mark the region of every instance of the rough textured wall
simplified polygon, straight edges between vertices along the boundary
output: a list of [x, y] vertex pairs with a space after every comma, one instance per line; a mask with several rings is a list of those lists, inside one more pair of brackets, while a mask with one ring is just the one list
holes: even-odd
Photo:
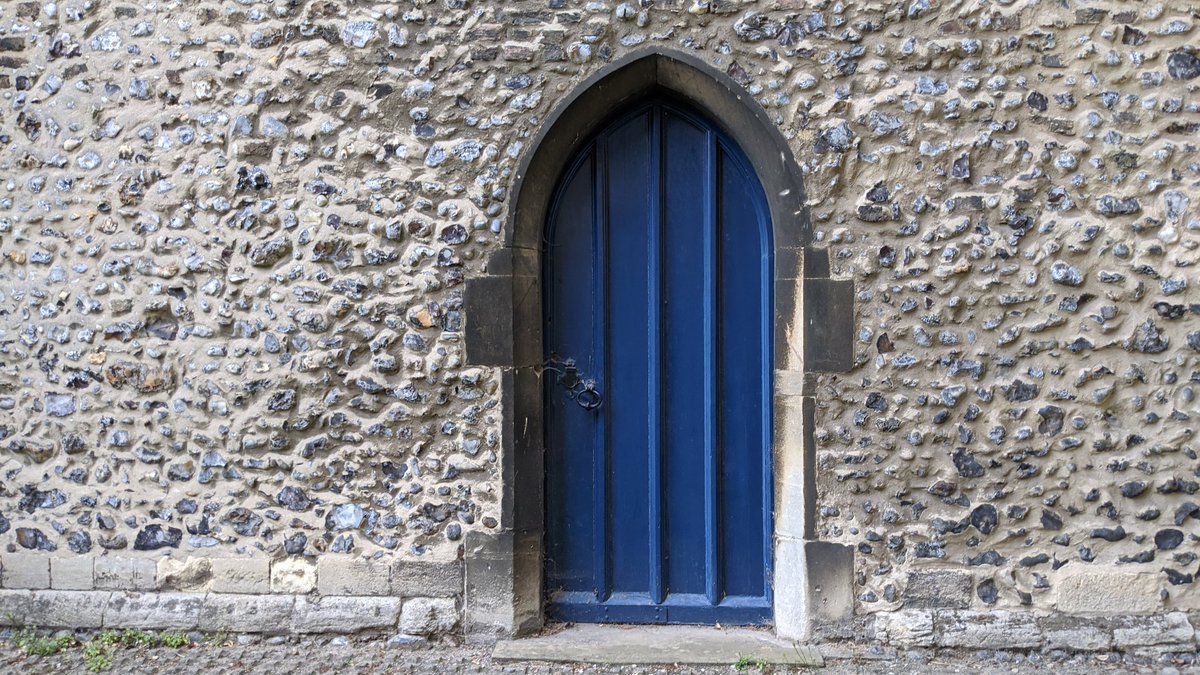
[[468, 528], [496, 528], [497, 396], [493, 374], [464, 366], [459, 336], [461, 283], [496, 239], [507, 168], [521, 147], [513, 127], [540, 98], [530, 79], [505, 82], [500, 61], [473, 59], [469, 35], [489, 35], [492, 11], [432, 6], [195, 2], [135, 4], [65, 1], [3, 3], [3, 152], [3, 360], [4, 535], [11, 546], [85, 553], [99, 549], [265, 551], [282, 554], [403, 552], [454, 557], [453, 547]]
[[[823, 377], [817, 418], [819, 535], [856, 546], [860, 611], [927, 603], [1052, 606], [1058, 578], [1079, 567], [1137, 572], [1139, 610], [1195, 605], [1196, 425], [1200, 305], [1192, 273], [1198, 237], [1197, 3], [975, 1], [845, 2], [682, 0], [624, 3], [569, 0], [349, 2], [11, 2], [0, 3], [0, 176], [0, 334], [4, 537], [7, 547], [85, 553], [130, 548], [177, 556], [266, 552], [276, 557], [332, 552], [452, 558], [464, 531], [498, 527], [499, 375], [463, 364], [461, 286], [503, 239], [512, 172], [549, 110], [588, 74], [645, 43], [693, 52], [743, 85], [780, 125], [805, 170], [813, 225], [838, 277], [855, 279], [860, 346], [852, 374]], [[933, 568], [969, 569], [970, 575], [919, 574]]]
[[[947, 3], [939, 10], [914, 2], [838, 13], [800, 13], [811, 61], [792, 62], [798, 104], [791, 118], [807, 165], [814, 223], [824, 233], [836, 274], [854, 278], [858, 295], [858, 364], [849, 376], [824, 379], [818, 425], [821, 535], [857, 546], [860, 609], [876, 610], [912, 604], [1057, 607], [1067, 611], [1142, 611], [1196, 606], [1199, 443], [1196, 438], [1200, 371], [1196, 263], [1200, 256], [1200, 163], [1196, 140], [1200, 121], [1197, 3]], [[971, 575], [906, 575], [946, 565], [970, 569]], [[1118, 573], [1106, 581], [1079, 571]]]

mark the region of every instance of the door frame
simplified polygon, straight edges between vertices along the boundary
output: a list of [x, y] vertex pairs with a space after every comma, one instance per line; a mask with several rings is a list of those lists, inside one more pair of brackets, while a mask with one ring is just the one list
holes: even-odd
[[806, 639], [815, 627], [848, 621], [853, 611], [853, 548], [815, 540], [816, 462], [813, 429], [816, 375], [849, 371], [853, 362], [853, 282], [831, 279], [827, 251], [811, 247], [813, 236], [800, 170], [786, 137], [747, 91], [722, 72], [689, 54], [658, 47], [637, 50], [603, 67], [580, 83], [543, 122], [525, 150], [510, 189], [504, 247], [489, 256], [485, 273], [468, 278], [463, 296], [464, 340], [468, 364], [497, 368], [501, 383], [500, 516], [497, 528], [469, 532], [465, 544], [464, 630], [470, 635], [509, 636], [533, 632], [543, 626], [543, 519], [544, 509], [541, 254], [544, 223], [563, 170], [596, 129], [629, 104], [657, 94], [679, 99], [714, 122], [739, 146], [763, 185], [771, 218], [774, 255], [773, 449], [774, 535], [773, 587], [775, 631], [781, 636]]

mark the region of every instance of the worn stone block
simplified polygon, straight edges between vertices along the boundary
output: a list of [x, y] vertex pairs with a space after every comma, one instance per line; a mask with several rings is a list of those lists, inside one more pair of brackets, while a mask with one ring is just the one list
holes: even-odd
[[902, 596], [905, 608], [924, 609], [967, 609], [971, 604], [973, 585], [973, 576], [968, 572], [953, 570], [910, 571]]
[[491, 534], [471, 532], [467, 536], [464, 560], [465, 591], [464, 606], [464, 628], [468, 634], [483, 639], [512, 634], [518, 625], [515, 605], [514, 556], [513, 535], [509, 533]]
[[459, 620], [459, 614], [456, 602], [453, 598], [418, 598], [405, 599], [401, 612], [399, 625], [401, 632], [412, 635], [433, 635], [452, 632]]
[[154, 560], [146, 558], [128, 558], [103, 556], [95, 559], [93, 572], [95, 588], [104, 590], [145, 591], [157, 589], [157, 566]]
[[854, 563], [854, 547], [836, 543], [811, 541], [805, 543], [806, 575], [810, 620], [823, 623], [834, 623], [851, 619], [854, 611], [854, 590], [853, 585]]
[[27, 625], [27, 619], [33, 599], [33, 591], [25, 590], [0, 590], [0, 626], [22, 626]]
[[50, 556], [41, 555], [14, 553], [16, 554], [4, 554], [0, 559], [0, 576], [4, 588], [11, 589], [45, 589], [50, 587]]
[[209, 593], [204, 598], [201, 609], [199, 623], [201, 630], [224, 630], [238, 632], [275, 634], [290, 632], [292, 625], [292, 615], [296, 600], [293, 595], [254, 595], [226, 593]]
[[393, 563], [391, 570], [391, 594], [406, 597], [422, 596], [435, 597], [445, 597], [461, 595], [463, 591], [463, 565], [461, 561], [438, 562], [434, 561], [402, 560]]
[[351, 633], [363, 630], [393, 628], [397, 625], [401, 609], [401, 599], [394, 597], [329, 596], [318, 598], [299, 596], [296, 600], [293, 613], [292, 628], [297, 633]]
[[875, 615], [875, 638], [887, 645], [899, 647], [926, 647], [935, 645], [933, 613], [927, 610], [904, 610], [895, 612], [883, 612]]
[[111, 593], [106, 591], [70, 591], [45, 590], [33, 592], [25, 618], [27, 624], [43, 627], [82, 628], [99, 628], [104, 625], [103, 621], [110, 599]]
[[354, 595], [358, 596], [389, 595], [391, 591], [390, 584], [390, 566], [385, 562], [374, 561], [357, 558], [327, 556], [317, 559], [317, 592], [322, 595]]
[[193, 557], [181, 560], [169, 558], [163, 558], [158, 561], [156, 571], [157, 587], [162, 590], [191, 591], [195, 592], [206, 591], [211, 587], [212, 577], [212, 559]]
[[1113, 641], [1113, 629], [1111, 623], [1102, 617], [1090, 617], [1054, 615], [1037, 619], [1045, 640], [1045, 647], [1049, 649], [1060, 649], [1070, 651], [1105, 651], [1111, 649]]
[[1115, 648], [1126, 650], [1137, 648], [1142, 651], [1187, 651], [1194, 650], [1196, 646], [1196, 631], [1183, 611], [1143, 617], [1123, 617], [1115, 619], [1113, 634]]
[[828, 250], [811, 247], [807, 247], [803, 249], [804, 253], [803, 258], [803, 272], [804, 278], [828, 278], [830, 275], [830, 267]]
[[316, 565], [303, 559], [293, 558], [272, 561], [270, 568], [271, 579], [270, 588], [272, 593], [306, 594], [315, 590], [317, 581], [317, 570]]
[[50, 587], [59, 590], [90, 590], [94, 588], [93, 576], [94, 558], [81, 556], [69, 558], [50, 558]]
[[938, 646], [978, 649], [1027, 649], [1041, 646], [1043, 639], [1035, 617], [1032, 613], [1001, 610], [986, 611], [935, 611], [935, 628]]
[[1156, 611], [1161, 604], [1158, 598], [1159, 582], [1155, 575], [1126, 573], [1103, 570], [1084, 570], [1065, 575], [1055, 582], [1055, 605], [1059, 611], [1070, 614], [1144, 614]]
[[209, 590], [215, 593], [231, 593], [254, 594], [270, 592], [270, 560], [264, 557], [243, 557], [239, 558], [214, 558], [211, 563], [212, 578]]
[[201, 607], [205, 596], [201, 593], [142, 593], [114, 591], [111, 595], [107, 609], [104, 615], [104, 628], [133, 628], [153, 630], [193, 630], [198, 628]]
[[463, 296], [463, 309], [466, 316], [464, 329], [468, 363], [473, 365], [486, 366], [513, 366], [515, 347], [513, 337], [512, 303], [514, 279], [510, 277], [494, 276], [477, 276], [467, 280]]
[[854, 283], [849, 280], [815, 279], [804, 279], [803, 301], [805, 310], [806, 330], [804, 341], [805, 365], [809, 370], [825, 372], [844, 372], [849, 370], [853, 364], [854, 336]]

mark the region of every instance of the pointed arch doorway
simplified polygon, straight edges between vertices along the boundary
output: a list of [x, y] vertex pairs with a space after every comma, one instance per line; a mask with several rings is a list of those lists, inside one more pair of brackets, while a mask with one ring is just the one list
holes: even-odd
[[[497, 368], [502, 379], [501, 518], [495, 532], [469, 532], [464, 552], [466, 575], [464, 619], [468, 632], [524, 634], [583, 599], [576, 621], [603, 621], [772, 623], [780, 636], [805, 637], [813, 623], [843, 620], [852, 609], [852, 552], [849, 547], [814, 541], [815, 460], [811, 431], [815, 401], [808, 373], [848, 371], [852, 358], [853, 289], [850, 281], [831, 280], [824, 250], [808, 248], [811, 237], [800, 171], [779, 128], [739, 85], [697, 58], [667, 49], [639, 50], [605, 66], [574, 89], [540, 125], [515, 175], [504, 247], [489, 258], [486, 273], [468, 279], [463, 301], [467, 362]], [[610, 392], [613, 363], [596, 364], [594, 309], [580, 313], [593, 328], [590, 356], [548, 343], [556, 338], [545, 313], [558, 311], [551, 284], [559, 253], [547, 250], [546, 239], [560, 184], [577, 168], [590, 142], [619, 130], [609, 126], [639, 112], [639, 106], [665, 104], [726, 145], [704, 145], [704, 152], [725, 148], [760, 185], [759, 199], [751, 199], [766, 214], [758, 244], [766, 253], [738, 269], [752, 270], [761, 284], [748, 304], [760, 310], [763, 324], [748, 331], [762, 341], [759, 349], [738, 351], [761, 356], [766, 364], [753, 370], [765, 390], [760, 428], [762, 500], [748, 529], [763, 531], [763, 559], [752, 563], [763, 581], [762, 590], [749, 591], [720, 585], [737, 574], [711, 575], [709, 550], [723, 539], [704, 537], [703, 583], [698, 569], [671, 572], [670, 531], [660, 538], [656, 565], [651, 565], [649, 457], [645, 474], [631, 479], [646, 505], [634, 539], [644, 542], [643, 582], [626, 586], [641, 606], [670, 605], [673, 576], [693, 581], [680, 595], [711, 608], [728, 599], [752, 605], [749, 618], [688, 617], [684, 610], [640, 617], [596, 614], [602, 596], [623, 592], [616, 565], [603, 561], [572, 581], [592, 579], [609, 564], [608, 587], [581, 581], [578, 589], [562, 583], [560, 546], [553, 532], [560, 509], [553, 445], [563, 433], [588, 439], [577, 452], [595, 452], [596, 422], [567, 422], [565, 433], [550, 407], [565, 401], [582, 413], [622, 417], [619, 391], [642, 388], [626, 384]], [[573, 378], [595, 379], [602, 404], [590, 412], [569, 397], [546, 358], [576, 359]], [[643, 290], [628, 294], [641, 324], [641, 359], [650, 358], [652, 335], [671, 336], [648, 331], [652, 304]], [[671, 418], [670, 383], [658, 377], [658, 396], [651, 396], [653, 378], [647, 376], [640, 406], [659, 401], [659, 422]], [[571, 480], [566, 497], [601, 494], [593, 489], [597, 478], [627, 478], [610, 470]], [[699, 405], [690, 411], [704, 432], [691, 432], [702, 442], [721, 432], [720, 418]], [[659, 480], [670, 482], [672, 440], [666, 431], [659, 443]], [[582, 210], [574, 242], [595, 238], [595, 215]], [[671, 227], [657, 231], [658, 249], [650, 249], [649, 224], [642, 223], [646, 251], [663, 249]], [[605, 551], [591, 543], [591, 555], [621, 562], [626, 551]], [[643, 120], [644, 149], [653, 145], [652, 114]], [[656, 506], [669, 527], [672, 502], [664, 497]], [[669, 377], [671, 349], [660, 349], [658, 356]], [[687, 497], [698, 505], [717, 493], [700, 491]], [[682, 375], [704, 382], [710, 371], [700, 368]], [[641, 453], [649, 453], [650, 425], [639, 420], [646, 438]], [[707, 174], [712, 164], [700, 159], [688, 164]], [[672, 325], [669, 301], [657, 325]], [[557, 592], [593, 594], [596, 599], [555, 596]], [[617, 509], [627, 507], [624, 494], [609, 498]], [[629, 247], [606, 240], [609, 255]], [[637, 277], [649, 280], [647, 254]], [[688, 269], [667, 257], [664, 269]], [[711, 203], [712, 193], [699, 192], [696, 201]], [[568, 556], [588, 556], [570, 543]], [[578, 184], [596, 190], [594, 176]], [[704, 248], [704, 236], [686, 243]], [[703, 268], [691, 270], [704, 283]]]
[[549, 619], [590, 622], [763, 624], [771, 621], [772, 514], [771, 453], [771, 264], [770, 220], [763, 188], [739, 149], [711, 122], [687, 107], [661, 97], [632, 106], [604, 127], [576, 154], [559, 183], [547, 221], [543, 258], [544, 354], [552, 380], [545, 388], [546, 537], [545, 574]]

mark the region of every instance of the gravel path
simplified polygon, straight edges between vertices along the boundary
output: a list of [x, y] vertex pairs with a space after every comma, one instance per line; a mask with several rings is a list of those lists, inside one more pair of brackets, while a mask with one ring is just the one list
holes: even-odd
[[[554, 673], [585, 673], [603, 675], [647, 675], [687, 673], [714, 675], [802, 672], [782, 667], [761, 669], [731, 665], [698, 668], [693, 666], [597, 666], [589, 664], [492, 663], [489, 648], [473, 646], [390, 646], [383, 638], [278, 640], [276, 645], [245, 638], [218, 644], [204, 643], [177, 650], [136, 648], [114, 650], [111, 673], [150, 675], [183, 675], [199, 673], [275, 675], [372, 674], [423, 674], [436, 675], [497, 673], [520, 675], [548, 675]], [[1200, 654], [1169, 657], [1124, 656], [1117, 654], [1089, 655], [927, 651], [900, 652], [833, 646], [823, 649], [827, 664], [821, 675], [939, 673], [972, 672], [1039, 675], [1080, 675], [1084, 673], [1158, 673], [1162, 675], [1200, 674]], [[0, 645], [0, 672], [33, 675], [44, 673], [87, 673], [82, 649], [78, 645], [50, 657], [25, 656], [10, 642]]]

